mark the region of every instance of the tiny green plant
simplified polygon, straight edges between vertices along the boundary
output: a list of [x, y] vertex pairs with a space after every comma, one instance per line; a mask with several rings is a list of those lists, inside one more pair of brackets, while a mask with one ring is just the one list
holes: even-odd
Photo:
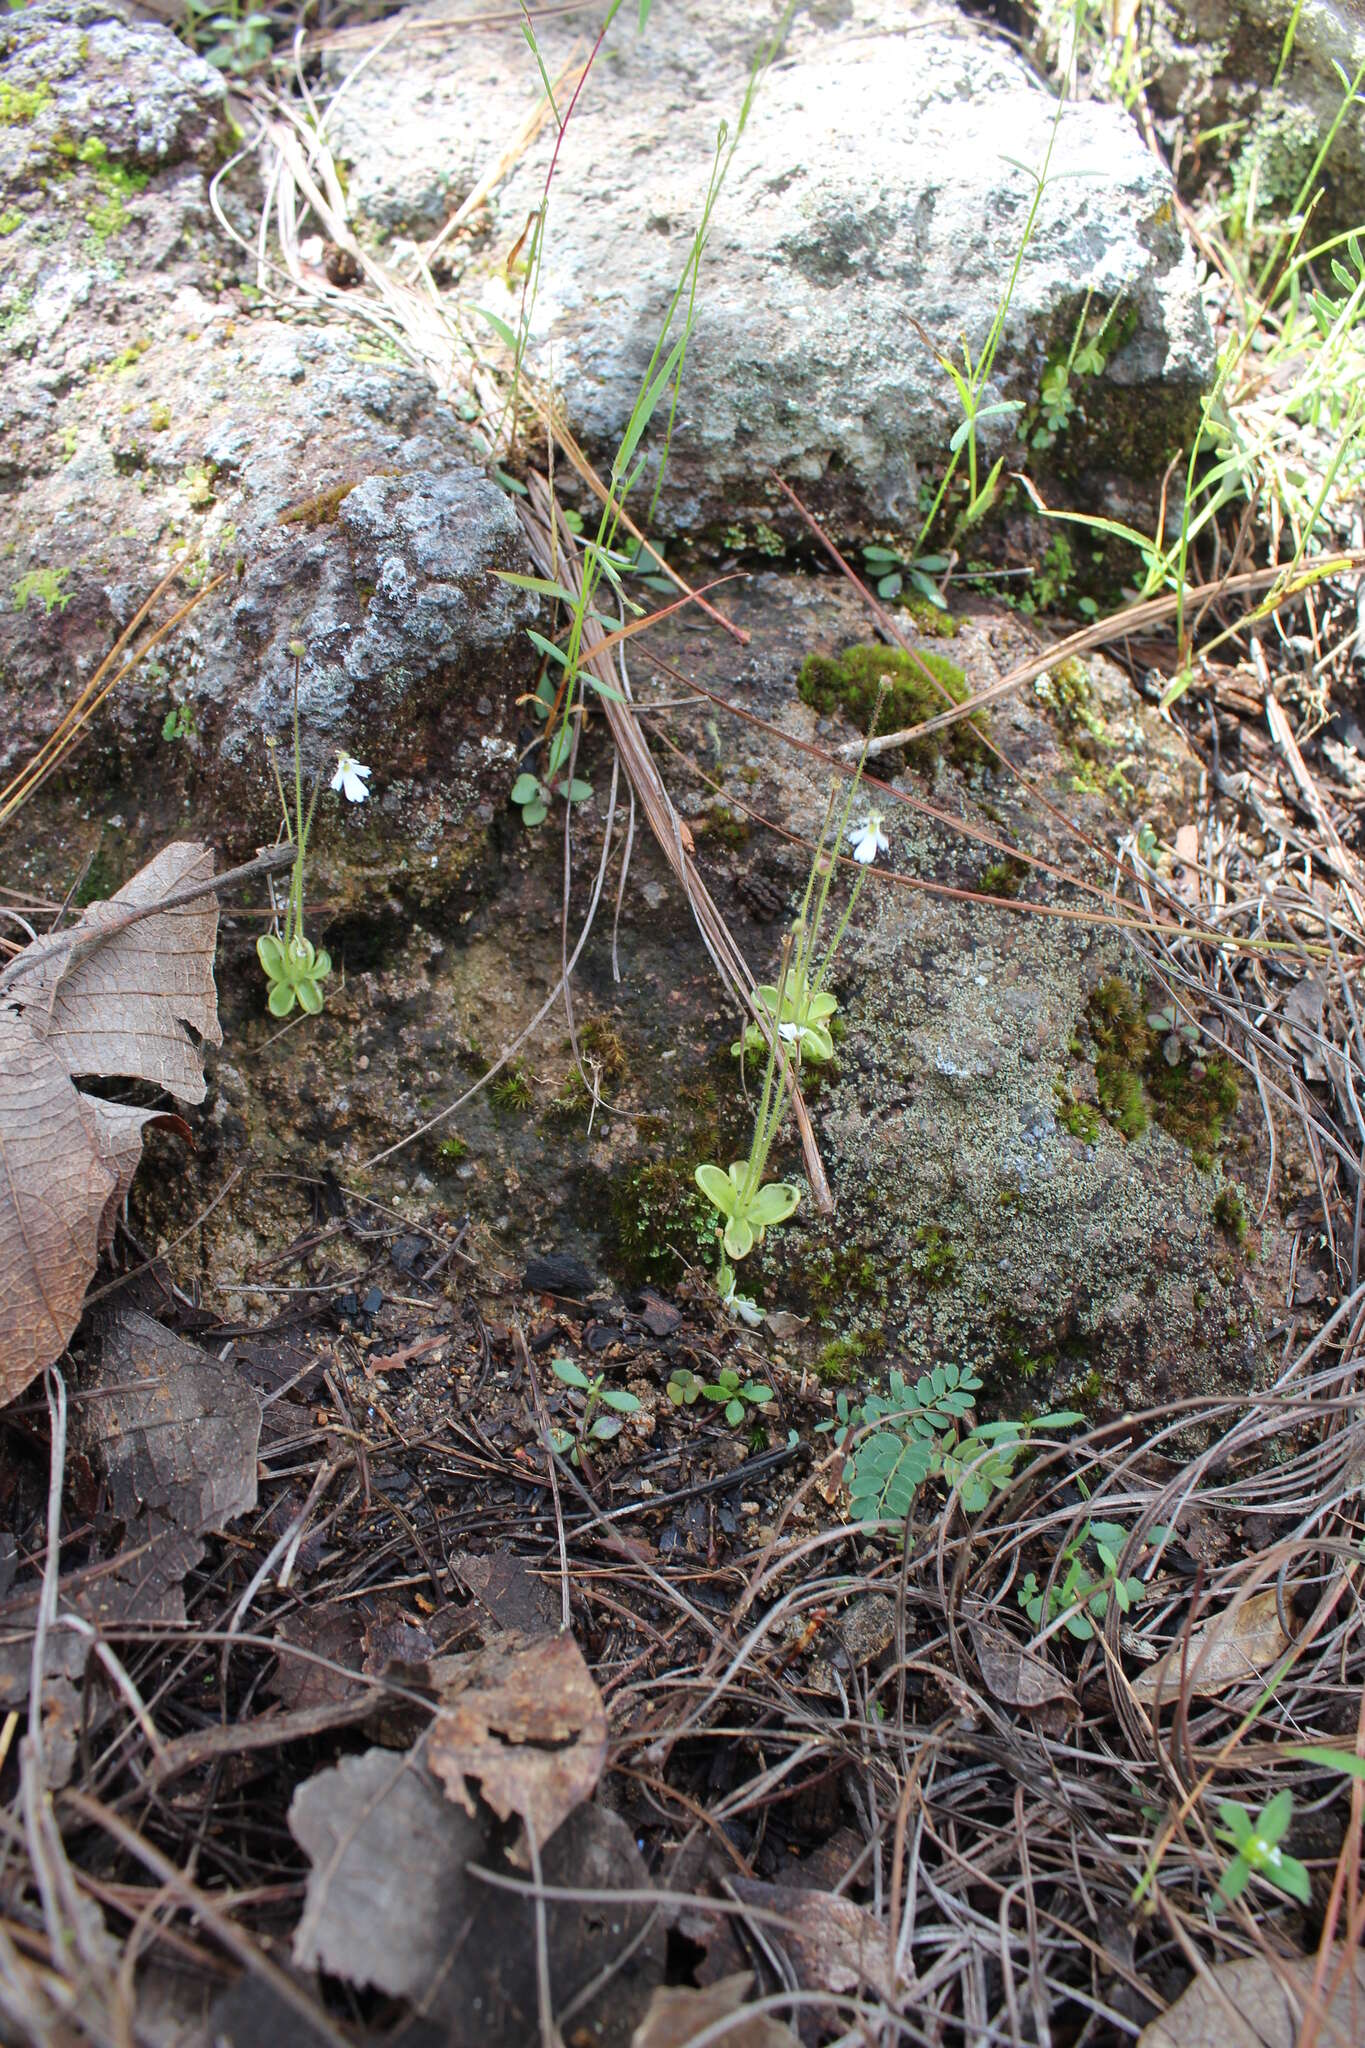
[[921, 1484], [942, 1468], [943, 1451], [957, 1439], [962, 1420], [971, 1413], [982, 1382], [968, 1369], [943, 1364], [911, 1384], [898, 1369], [890, 1372], [886, 1393], [869, 1393], [861, 1404], [853, 1404], [842, 1390], [837, 1398], [835, 1421], [818, 1426], [832, 1433], [839, 1448], [850, 1442], [853, 1451], [842, 1472], [855, 1518], [869, 1522], [904, 1519]]
[[1039, 453], [1052, 448], [1082, 407], [1076, 386], [1084, 379], [1100, 377], [1107, 363], [1106, 344], [1123, 301], [1115, 298], [1097, 332], [1087, 335], [1086, 330], [1093, 292], [1087, 291], [1067, 353], [1048, 362], [1040, 383], [1037, 420], [1029, 434], [1030, 446]]
[[190, 47], [221, 70], [236, 76], [244, 76], [269, 60], [272, 49], [272, 16], [243, 6], [240, 0], [228, 0], [220, 7], [217, 0], [187, 0], [182, 32]]
[[968, 1426], [982, 1382], [969, 1368], [941, 1364], [911, 1383], [897, 1369], [890, 1373], [886, 1393], [872, 1393], [856, 1404], [842, 1389], [837, 1397], [835, 1419], [817, 1426], [821, 1433], [832, 1433], [837, 1446], [851, 1448], [843, 1475], [854, 1517], [864, 1521], [904, 1520], [920, 1487], [930, 1479], [940, 1479], [956, 1489], [966, 1513], [977, 1514], [1012, 1480], [1016, 1464], [1027, 1454], [1037, 1430], [1066, 1428], [1084, 1419], [1077, 1413], [1062, 1411], [1026, 1421], [1007, 1420]]
[[1255, 1816], [1249, 1809], [1229, 1801], [1220, 1801], [1217, 1837], [1235, 1851], [1217, 1885], [1216, 1900], [1219, 1906], [1231, 1905], [1239, 1898], [1254, 1875], [1303, 1905], [1311, 1900], [1310, 1876], [1304, 1864], [1279, 1847], [1292, 1822], [1294, 1794], [1286, 1788], [1275, 1794]]
[[72, 599], [64, 587], [71, 571], [67, 567], [34, 569], [21, 576], [13, 587], [14, 609], [21, 612], [26, 611], [31, 603], [41, 603], [45, 616], [51, 616], [54, 610], [63, 612]]
[[885, 602], [892, 602], [909, 592], [945, 613], [948, 605], [933, 577], [945, 574], [950, 565], [950, 557], [942, 554], [921, 555], [911, 560], [882, 545], [870, 545], [863, 548], [863, 560], [874, 580], [877, 596]]
[[1186, 1053], [1198, 1048], [1200, 1037], [1198, 1026], [1180, 1016], [1173, 1003], [1147, 1012], [1147, 1023], [1161, 1037], [1163, 1057], [1168, 1066], [1178, 1066]]
[[[762, 1240], [767, 1230], [790, 1218], [800, 1201], [800, 1189], [780, 1180], [764, 1184], [767, 1160], [786, 1109], [785, 1087], [780, 1083], [774, 1091], [779, 1033], [772, 1032], [762, 1093], [753, 1129], [748, 1157], [724, 1169], [710, 1161], [695, 1168], [695, 1183], [721, 1219], [719, 1228], [727, 1261], [741, 1260]], [[781, 1015], [790, 965], [792, 945], [790, 935], [784, 943], [779, 981], [774, 992], [776, 1014]]]
[[[284, 1019], [297, 1007], [307, 1015], [318, 1015], [324, 1004], [323, 984], [331, 970], [330, 955], [306, 937], [304, 890], [308, 841], [316, 810], [322, 776], [316, 776], [305, 812], [299, 714], [299, 681], [303, 648], [296, 644], [293, 701], [293, 817], [279, 770], [273, 738], [266, 742], [281, 807], [285, 837], [296, 849], [283, 921], [277, 918], [275, 930], [257, 939], [257, 955], [267, 981], [267, 1005], [272, 1015]], [[350, 803], [366, 801], [371, 770], [342, 750], [329, 788], [343, 794]]]
[[693, 1406], [701, 1396], [703, 1385], [701, 1378], [689, 1368], [676, 1366], [671, 1373], [665, 1388], [668, 1400], [675, 1406]]
[[[1121, 1576], [1117, 1562], [1130, 1533], [1120, 1525], [1104, 1521], [1089, 1521], [1064, 1547], [1061, 1556], [1066, 1571], [1054, 1576], [1045, 1594], [1035, 1572], [1027, 1573], [1017, 1593], [1018, 1602], [1038, 1630], [1062, 1617], [1067, 1631], [1077, 1641], [1091, 1641], [1105, 1621], [1111, 1600], [1126, 1615], [1144, 1596], [1143, 1580], [1132, 1574]], [[1150, 1546], [1163, 1541], [1169, 1531], [1154, 1526], [1146, 1540]], [[1098, 1572], [1084, 1553], [1087, 1545], [1092, 1545], [1100, 1566]]]
[[604, 1371], [590, 1378], [572, 1360], [558, 1356], [552, 1363], [552, 1373], [569, 1392], [570, 1404], [574, 1411], [574, 1426], [570, 1430], [559, 1425], [550, 1429], [550, 1440], [556, 1452], [578, 1467], [588, 1446], [611, 1442], [620, 1434], [623, 1417], [637, 1412], [641, 1405], [637, 1397], [624, 1390], [606, 1386]]
[[161, 731], [163, 742], [194, 738], [197, 734], [197, 724], [193, 707], [183, 702], [173, 705], [164, 718]]
[[[832, 1024], [839, 1002], [827, 985], [838, 952], [849, 927], [870, 868], [879, 853], [890, 850], [880, 812], [873, 810], [858, 825], [849, 825], [866, 758], [866, 747], [875, 733], [887, 688], [885, 681], [879, 688], [863, 749], [835, 820], [835, 790], [830, 791], [801, 906], [790, 935], [790, 960], [779, 986], [761, 983], [755, 990], [757, 1002], [799, 1068], [804, 1064], [823, 1065], [834, 1059]], [[848, 901], [826, 946], [822, 944], [836, 864], [833, 854], [848, 836], [852, 843], [852, 856], [858, 871]], [[769, 1036], [757, 1022], [751, 1022], [730, 1049], [737, 1058], [762, 1052]]]
[[774, 1390], [765, 1382], [742, 1381], [738, 1371], [728, 1367], [721, 1370], [715, 1382], [703, 1384], [700, 1389], [701, 1396], [709, 1402], [721, 1406], [726, 1422], [736, 1429], [744, 1423], [750, 1407], [763, 1407], [775, 1399]]
[[559, 795], [572, 805], [582, 804], [592, 796], [592, 784], [570, 774], [565, 769], [571, 752], [572, 730], [568, 725], [561, 725], [549, 741], [544, 780], [530, 771], [523, 771], [517, 778], [510, 793], [510, 801], [521, 810], [523, 823], [529, 830], [540, 824], [547, 816], [554, 795]]

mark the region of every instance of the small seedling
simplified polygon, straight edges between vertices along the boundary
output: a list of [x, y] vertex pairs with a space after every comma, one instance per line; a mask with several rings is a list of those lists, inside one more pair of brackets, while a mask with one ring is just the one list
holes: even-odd
[[940, 554], [921, 555], [912, 560], [906, 559], [893, 550], [879, 545], [870, 545], [863, 548], [863, 559], [869, 571], [875, 578], [875, 591], [880, 599], [889, 602], [902, 596], [908, 584], [913, 593], [939, 610], [947, 612], [948, 607], [933, 577], [944, 573], [950, 565], [950, 557]]
[[746, 1420], [747, 1406], [762, 1407], [775, 1399], [774, 1390], [767, 1383], [741, 1382], [740, 1374], [734, 1368], [725, 1368], [720, 1373], [716, 1382], [703, 1385], [700, 1390], [702, 1396], [713, 1403], [722, 1406], [725, 1420], [736, 1429]]
[[1179, 1064], [1187, 1051], [1193, 1051], [1198, 1047], [1200, 1035], [1197, 1025], [1181, 1018], [1174, 1004], [1147, 1012], [1147, 1021], [1152, 1030], [1161, 1035], [1163, 1057], [1168, 1065], [1173, 1067]]
[[570, 751], [571, 733], [562, 725], [551, 740], [547, 761], [547, 782], [529, 771], [523, 771], [514, 782], [510, 795], [511, 802], [520, 808], [524, 825], [530, 830], [540, 824], [548, 814], [553, 795], [559, 794], [571, 805], [583, 804], [592, 794], [592, 784], [577, 777], [558, 776], [558, 771], [565, 765]]
[[[580, 1396], [573, 1429], [551, 1427], [550, 1439], [555, 1451], [576, 1466], [580, 1465], [584, 1451], [589, 1444], [610, 1442], [618, 1436], [622, 1426], [621, 1417], [637, 1412], [641, 1405], [638, 1398], [624, 1390], [606, 1387], [604, 1371], [590, 1378], [571, 1360], [561, 1357], [551, 1362], [554, 1375], [570, 1392], [571, 1406], [575, 1395]], [[598, 1413], [599, 1409], [608, 1409], [609, 1413]]]
[[1293, 1793], [1286, 1788], [1273, 1796], [1256, 1816], [1246, 1808], [1228, 1801], [1220, 1802], [1217, 1837], [1236, 1851], [1219, 1881], [1216, 1894], [1218, 1905], [1230, 1905], [1240, 1896], [1253, 1874], [1300, 1903], [1308, 1904], [1312, 1893], [1307, 1867], [1278, 1846], [1293, 1820]]
[[687, 1367], [674, 1368], [666, 1384], [666, 1393], [669, 1400], [674, 1406], [694, 1405], [701, 1395], [704, 1384], [699, 1377]]
[[[325, 1002], [322, 985], [332, 968], [326, 949], [317, 949], [305, 934], [304, 890], [307, 848], [321, 785], [321, 775], [316, 775], [305, 811], [299, 713], [299, 683], [303, 644], [294, 642], [295, 669], [293, 695], [293, 817], [277, 762], [273, 737], [266, 744], [282, 811], [284, 833], [296, 850], [282, 926], [258, 938], [256, 951], [268, 985], [267, 1003], [272, 1016], [287, 1018], [297, 1005], [306, 1014], [317, 1015]], [[370, 770], [342, 750], [329, 786], [353, 803], [367, 801]]]
[[[1120, 1577], [1117, 1560], [1130, 1534], [1120, 1525], [1107, 1522], [1088, 1522], [1064, 1548], [1061, 1556], [1067, 1568], [1060, 1578], [1055, 1576], [1045, 1598], [1036, 1573], [1028, 1572], [1017, 1593], [1018, 1602], [1038, 1630], [1062, 1616], [1068, 1633], [1080, 1641], [1091, 1641], [1106, 1618], [1111, 1597], [1124, 1615], [1143, 1598], [1145, 1587], [1137, 1576]], [[1082, 1553], [1087, 1542], [1093, 1545], [1102, 1569], [1098, 1575]], [[1169, 1532], [1163, 1527], [1154, 1527], [1145, 1541], [1150, 1545], [1163, 1541]]]
[[197, 724], [193, 707], [187, 703], [180, 703], [173, 706], [163, 721], [162, 738], [166, 743], [197, 736]]

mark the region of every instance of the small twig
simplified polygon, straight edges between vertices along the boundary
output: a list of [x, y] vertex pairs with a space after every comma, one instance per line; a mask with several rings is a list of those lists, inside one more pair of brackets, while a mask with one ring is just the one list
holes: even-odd
[[186, 885], [153, 902], [124, 908], [117, 916], [97, 925], [86, 924], [74, 925], [61, 932], [44, 936], [37, 951], [26, 947], [0, 974], [0, 993], [26, 974], [47, 965], [58, 952], [84, 945], [94, 949], [145, 918], [181, 908], [260, 874], [265, 874], [293, 864], [296, 850], [291, 846], [282, 846], [261, 851], [252, 861]]

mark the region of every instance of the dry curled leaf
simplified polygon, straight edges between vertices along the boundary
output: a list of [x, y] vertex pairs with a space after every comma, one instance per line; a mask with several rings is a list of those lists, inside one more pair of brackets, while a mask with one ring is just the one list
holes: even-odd
[[138, 1310], [120, 1308], [99, 1319], [98, 1357], [84, 1375], [107, 1390], [83, 1407], [74, 1429], [94, 1468], [105, 1478], [114, 1511], [129, 1524], [149, 1515], [193, 1535], [222, 1531], [231, 1520], [256, 1506], [258, 1453], [262, 1412], [259, 1397], [238, 1372], [191, 1342], [172, 1333]]
[[[293, 1939], [294, 1962], [408, 2000], [438, 2031], [429, 2038], [452, 2043], [538, 2043], [537, 1950], [543, 1938], [554, 1999], [560, 2009], [580, 1999], [572, 2033], [602, 2048], [625, 2048], [652, 1986], [662, 1978], [666, 1941], [662, 1921], [636, 1902], [606, 1911], [598, 1899], [551, 1898], [539, 1929], [534, 1904], [525, 1891], [492, 1886], [480, 1871], [505, 1871], [487, 1814], [472, 1817], [442, 1795], [423, 1764], [421, 1746], [405, 1756], [376, 1748], [344, 1759], [301, 1784], [288, 1809], [288, 1826], [310, 1861], [304, 1909]], [[618, 1817], [590, 1804], [573, 1813], [545, 1852], [542, 1869], [547, 1887], [557, 1891], [647, 1891], [649, 1877], [628, 1826]]]
[[738, 1900], [782, 1915], [787, 1924], [784, 1928], [765, 1928], [766, 1937], [785, 1952], [802, 1987], [840, 1994], [860, 1993], [868, 1989], [894, 2006], [903, 1988], [895, 1979], [887, 1927], [865, 1908], [840, 1895], [736, 1877], [731, 1886]]
[[[213, 852], [196, 842], [175, 842], [163, 849], [110, 900], [90, 904], [75, 928], [39, 939], [12, 962], [7, 995], [72, 1076], [139, 1077], [190, 1104], [204, 1100], [205, 1084], [198, 1048], [189, 1030], [209, 1044], [221, 1044], [213, 970], [218, 912], [212, 893], [167, 911], [149, 907], [213, 876]], [[131, 911], [148, 913], [128, 920]]]
[[[1310, 2004], [1316, 1963], [1314, 1958], [1271, 1959], [1254, 1955], [1221, 1964], [1195, 1978], [1164, 2015], [1147, 2024], [1136, 2048], [1295, 2048]], [[1318, 2009], [1316, 2039], [1319, 2048], [1360, 2048], [1365, 2001], [1365, 1954], [1346, 1957], [1339, 1948], [1331, 1956], [1324, 1981], [1329, 1994]]]
[[543, 1847], [572, 1810], [591, 1796], [606, 1760], [607, 1724], [601, 1697], [575, 1642], [567, 1635], [528, 1639], [511, 1630], [474, 1655], [440, 1661], [441, 1706], [431, 1731], [426, 1760], [453, 1800], [459, 1800], [471, 1816], [476, 1810], [469, 1782], [477, 1779], [485, 1802], [505, 1821], [516, 1813]]
[[1281, 1618], [1285, 1606], [1275, 1587], [1227, 1608], [1195, 1631], [1186, 1642], [1179, 1642], [1132, 1681], [1132, 1693], [1143, 1705], [1174, 1705], [1183, 1691], [1190, 1697], [1212, 1697], [1259, 1676], [1290, 1646]]
[[985, 1684], [994, 1697], [1011, 1706], [1031, 1710], [1056, 1702], [1074, 1702], [1074, 1695], [1065, 1678], [1045, 1658], [1020, 1644], [1007, 1630], [982, 1621], [969, 1620], [969, 1627], [976, 1656]]
[[[688, 1987], [660, 1987], [654, 1991], [644, 2019], [631, 2038], [631, 2048], [684, 2048], [717, 2022], [742, 2011], [753, 1990], [753, 1974], [742, 1970], [700, 1989]], [[767, 2013], [757, 2013], [739, 2020], [723, 2034], [724, 2048], [799, 2048], [798, 2040], [786, 2023]]]
[[0, 985], [0, 1402], [12, 1399], [64, 1349], [78, 1321], [90, 1275], [139, 1160], [143, 1129], [159, 1112], [104, 1100], [76, 1086], [77, 1078], [135, 1078], [163, 1087], [187, 1103], [203, 1100], [205, 1086], [197, 1040], [221, 1043], [213, 978], [218, 906], [212, 896], [167, 911], [147, 908], [213, 874], [213, 854], [198, 844], [178, 843], [164, 849], [111, 902], [92, 904], [74, 928], [42, 938], [14, 957]]

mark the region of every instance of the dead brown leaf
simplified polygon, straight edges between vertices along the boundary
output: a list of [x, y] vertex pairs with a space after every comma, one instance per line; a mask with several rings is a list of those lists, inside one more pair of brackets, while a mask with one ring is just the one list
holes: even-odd
[[0, 1009], [0, 1401], [12, 1399], [63, 1349], [73, 1333], [96, 1258], [101, 1221], [116, 1186], [116, 1172], [103, 1155], [76, 1089], [60, 1062], [14, 1012]]
[[186, 1103], [202, 1102], [206, 1089], [199, 1052], [186, 1027], [213, 1046], [221, 1043], [213, 971], [218, 915], [217, 899], [210, 894], [171, 910], [155, 910], [129, 923], [126, 916], [213, 876], [213, 852], [196, 842], [175, 842], [163, 849], [109, 901], [90, 904], [74, 930], [42, 937], [15, 959], [11, 970], [21, 968], [7, 995], [72, 1076], [135, 1077], [162, 1088]]
[[213, 978], [218, 906], [212, 897], [128, 921], [129, 915], [213, 874], [213, 854], [197, 844], [178, 843], [163, 850], [111, 902], [92, 904], [74, 929], [37, 940], [11, 961], [0, 998], [0, 1402], [12, 1399], [63, 1350], [75, 1328], [91, 1273], [140, 1158], [142, 1133], [157, 1111], [109, 1102], [76, 1087], [77, 1077], [141, 1078], [189, 1102], [201, 1101], [206, 1088], [196, 1041], [221, 1042]]
[[259, 1398], [238, 1373], [192, 1343], [168, 1331], [142, 1312], [121, 1307], [101, 1319], [96, 1357], [83, 1376], [113, 1390], [82, 1406], [74, 1433], [95, 1467], [107, 1480], [112, 1508], [126, 1522], [158, 1517], [193, 1536], [217, 1531], [256, 1505], [261, 1409]]
[[968, 1625], [983, 1680], [994, 1697], [1012, 1706], [1032, 1711], [1055, 1702], [1074, 1702], [1074, 1693], [1065, 1678], [1047, 1660], [1018, 1642], [1007, 1630], [973, 1618]]
[[894, 2004], [899, 1993], [893, 1979], [886, 1927], [864, 1908], [840, 1895], [739, 1878], [731, 1881], [731, 1889], [741, 1901], [782, 1915], [789, 1925], [784, 1930], [766, 1929], [767, 1937], [785, 1949], [803, 1987], [844, 1994], [870, 1988], [880, 1997]]
[[439, 1660], [432, 1673], [439, 1678], [442, 1705], [432, 1726], [427, 1755], [431, 1770], [472, 1817], [477, 1809], [468, 1782], [477, 1779], [485, 1802], [504, 1820], [518, 1814], [542, 1847], [572, 1811], [592, 1795], [606, 1759], [607, 1723], [600, 1695], [576, 1644], [568, 1634], [529, 1639], [511, 1631], [472, 1655]]
[[1280, 1619], [1282, 1600], [1274, 1587], [1224, 1610], [1195, 1631], [1186, 1643], [1178, 1643], [1132, 1681], [1132, 1693], [1143, 1705], [1175, 1705], [1183, 1688], [1190, 1697], [1213, 1697], [1262, 1673], [1290, 1646]]
[[[474, 1818], [444, 1796], [423, 1765], [420, 1748], [405, 1756], [373, 1748], [314, 1775], [296, 1791], [288, 1813], [289, 1828], [311, 1860], [304, 1909], [294, 1936], [295, 1962], [405, 1999], [440, 2030], [433, 2038], [449, 2042], [538, 2044], [536, 1912], [526, 1893], [491, 1886], [468, 1866], [506, 1870], [491, 1839], [497, 1827], [485, 1812]], [[666, 1941], [663, 1923], [637, 1903], [606, 1911], [599, 1901], [556, 1897], [547, 1902], [543, 1930], [553, 2002], [561, 2009], [582, 1994], [573, 2032], [603, 2048], [626, 2048], [652, 1987], [662, 1978]], [[629, 1828], [615, 1815], [589, 1804], [572, 1813], [544, 1854], [545, 1885], [589, 1892], [648, 1889], [648, 1875]]]
[[[1165, 2014], [1147, 2025], [1138, 2039], [1138, 2048], [1295, 2048], [1309, 2004], [1315, 1969], [1315, 1958], [1280, 1959], [1252, 1956], [1217, 1965], [1206, 1975], [1197, 1976]], [[1365, 2036], [1365, 1955], [1358, 1953], [1346, 1960], [1340, 1949], [1334, 1951], [1325, 1981], [1330, 1986], [1340, 1970], [1342, 1976], [1335, 1993], [1320, 2011], [1316, 2038], [1319, 2048], [1360, 2048]]]
[[[685, 2048], [707, 2028], [730, 2015], [741, 2011], [753, 1990], [752, 1972], [740, 1971], [698, 1990], [690, 1987], [660, 1987], [653, 1992], [644, 2020], [631, 2037], [631, 2048]], [[770, 2014], [758, 2013], [728, 2029], [723, 2036], [724, 2048], [799, 2048], [798, 2038], [787, 2025]]]

